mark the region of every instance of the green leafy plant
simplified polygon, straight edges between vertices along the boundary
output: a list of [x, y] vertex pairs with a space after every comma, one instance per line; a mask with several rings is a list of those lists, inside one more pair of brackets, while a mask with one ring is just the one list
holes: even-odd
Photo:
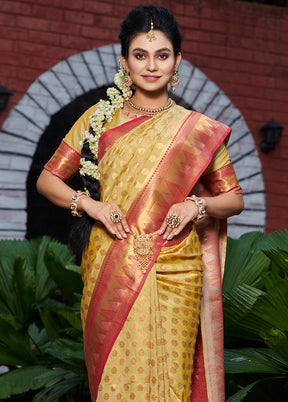
[[[83, 289], [79, 269], [69, 248], [47, 237], [30, 241], [0, 241], [0, 366], [7, 366], [8, 372], [0, 375], [0, 400], [31, 401], [36, 402], [51, 401], [89, 401], [88, 383], [83, 350], [83, 344], [80, 314], [80, 295]], [[223, 285], [223, 299], [225, 330], [225, 360], [227, 392], [227, 402], [254, 401], [268, 402], [272, 401], [285, 402], [288, 398], [288, 232], [278, 232], [268, 235], [257, 232], [244, 234], [239, 240], [229, 239], [228, 244], [225, 275]]]
[[55, 241], [48, 237], [29, 241], [5, 240], [0, 241], [0, 366], [6, 366], [8, 371], [0, 375], [0, 400], [35, 401], [89, 401], [88, 383], [84, 357], [82, 331], [80, 315], [80, 295], [82, 291], [82, 284], [79, 267], [75, 265], [74, 255], [68, 247]]
[[226, 269], [223, 284], [223, 298], [225, 341], [225, 365], [228, 402], [251, 401], [268, 402], [272, 401], [283, 402], [288, 400], [288, 232], [277, 232], [267, 235], [257, 232], [244, 234], [239, 240], [229, 239], [227, 248]]

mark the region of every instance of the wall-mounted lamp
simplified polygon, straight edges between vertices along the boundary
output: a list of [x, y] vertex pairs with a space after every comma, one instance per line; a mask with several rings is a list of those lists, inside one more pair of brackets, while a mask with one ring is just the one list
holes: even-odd
[[14, 94], [8, 89], [1, 85], [0, 86], [0, 112], [6, 109], [10, 96]]
[[278, 143], [282, 134], [283, 126], [275, 121], [274, 118], [270, 121], [261, 128], [261, 129], [265, 137], [265, 138], [260, 144], [260, 148], [263, 153], [267, 153], [271, 150], [275, 148], [276, 143]]

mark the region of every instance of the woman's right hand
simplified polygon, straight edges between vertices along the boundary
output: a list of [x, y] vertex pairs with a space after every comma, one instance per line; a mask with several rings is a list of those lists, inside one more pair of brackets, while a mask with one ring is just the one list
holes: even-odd
[[[128, 224], [123, 213], [117, 204], [113, 203], [107, 203], [94, 200], [87, 196], [81, 196], [78, 201], [78, 210], [84, 210], [90, 217], [103, 223], [103, 224], [111, 234], [115, 236], [119, 239], [127, 238], [127, 235], [130, 231]], [[121, 215], [121, 220], [118, 222], [113, 222], [111, 218], [115, 211]]]

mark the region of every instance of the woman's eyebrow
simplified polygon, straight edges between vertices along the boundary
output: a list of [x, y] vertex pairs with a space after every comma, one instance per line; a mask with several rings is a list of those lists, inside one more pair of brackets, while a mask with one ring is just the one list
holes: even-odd
[[134, 47], [133, 52], [138, 51], [146, 53], [149, 52], [147, 50], [140, 48], [135, 48]]
[[[157, 49], [156, 52], [159, 53], [165, 51], [171, 52], [171, 49], [167, 48], [160, 48], [162, 49]], [[141, 48], [135, 48], [134, 47], [133, 52], [138, 51], [146, 53], [149, 51]]]
[[162, 48], [156, 51], [157, 52], [164, 52], [165, 51], [172, 52], [172, 50], [168, 48]]

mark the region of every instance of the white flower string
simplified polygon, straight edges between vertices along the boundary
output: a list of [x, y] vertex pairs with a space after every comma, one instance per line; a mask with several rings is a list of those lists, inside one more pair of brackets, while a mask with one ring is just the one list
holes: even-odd
[[86, 158], [81, 158], [80, 161], [81, 167], [82, 165], [80, 172], [81, 175], [88, 175], [97, 180], [101, 179], [100, 178], [100, 175], [97, 164], [85, 159]]
[[132, 95], [130, 87], [125, 86], [124, 82], [125, 70], [121, 64], [119, 69], [114, 78], [114, 82], [121, 92], [116, 88], [112, 87], [108, 88], [106, 93], [109, 100], [100, 100], [96, 107], [95, 112], [89, 117], [90, 129], [82, 133], [82, 141], [80, 141], [80, 147], [86, 142], [88, 142], [90, 151], [93, 155], [93, 162], [84, 158], [79, 159], [81, 167], [79, 171], [81, 176], [91, 176], [93, 179], [100, 180], [100, 174], [97, 163], [98, 153], [98, 145], [100, 137], [105, 130], [104, 124], [111, 121], [115, 113], [118, 109], [123, 107], [125, 101], [129, 99]]

